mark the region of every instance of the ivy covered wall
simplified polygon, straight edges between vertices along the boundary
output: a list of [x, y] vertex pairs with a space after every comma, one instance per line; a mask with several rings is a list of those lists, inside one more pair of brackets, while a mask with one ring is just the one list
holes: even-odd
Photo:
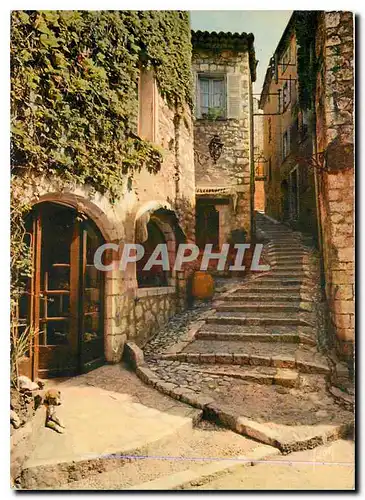
[[137, 85], [140, 66], [153, 67], [160, 93], [173, 109], [185, 103], [192, 105], [190, 20], [186, 12], [170, 11], [13, 11], [11, 17], [11, 103], [12, 167], [16, 173], [32, 170], [38, 174], [56, 174], [82, 184], [89, 184], [102, 193], [107, 191], [112, 199], [116, 198], [121, 184], [144, 166], [151, 172], [157, 172], [162, 163], [162, 151], [154, 145], [136, 136], [138, 101]]

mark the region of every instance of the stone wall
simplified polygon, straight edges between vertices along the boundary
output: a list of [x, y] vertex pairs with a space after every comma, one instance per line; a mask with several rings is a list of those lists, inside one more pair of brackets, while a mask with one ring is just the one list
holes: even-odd
[[142, 346], [167, 322], [170, 317], [176, 313], [177, 308], [176, 299], [177, 301], [175, 287], [139, 289], [135, 298], [134, 314], [135, 336], [138, 340], [138, 344]]
[[326, 294], [330, 311], [330, 320], [336, 345], [340, 354], [348, 356], [352, 353], [354, 338], [354, 289], [355, 285], [354, 254], [354, 137], [353, 133], [354, 87], [354, 47], [353, 14], [349, 12], [325, 12], [320, 15], [316, 45], [316, 54], [323, 62], [317, 77], [316, 94], [317, 134], [317, 149], [319, 153], [325, 153], [324, 171], [319, 177], [320, 207], [326, 289]]
[[[227, 113], [225, 119], [194, 119], [195, 176], [197, 188], [230, 187], [237, 193], [238, 199], [236, 212], [231, 208], [232, 218], [231, 230], [243, 228], [247, 233], [249, 239], [251, 230], [251, 195], [252, 187], [251, 170], [253, 166], [253, 161], [251, 147], [252, 141], [251, 102], [252, 96], [250, 95], [251, 81], [248, 52], [240, 53], [235, 53], [226, 50], [215, 54], [200, 51], [193, 53], [193, 70], [196, 78], [199, 73], [226, 75]], [[235, 89], [239, 88], [239, 97], [236, 112], [236, 118], [232, 118], [230, 112], [234, 108], [230, 103], [230, 79], [232, 75], [236, 76]], [[215, 163], [211, 157], [209, 150], [209, 143], [216, 134], [224, 144], [221, 155]]]

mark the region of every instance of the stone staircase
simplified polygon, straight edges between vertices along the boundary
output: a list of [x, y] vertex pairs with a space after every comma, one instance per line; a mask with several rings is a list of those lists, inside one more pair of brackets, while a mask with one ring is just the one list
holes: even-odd
[[301, 235], [280, 224], [275, 223], [261, 214], [257, 214], [257, 235], [266, 241], [263, 254], [265, 261], [270, 263], [271, 270], [263, 272], [253, 272], [239, 284], [214, 299], [213, 306], [185, 337], [163, 354], [149, 357], [147, 370], [142, 368], [141, 376], [163, 392], [203, 409], [206, 416], [217, 420], [236, 431], [288, 451], [305, 448], [340, 435], [352, 426], [352, 414], [338, 406], [327, 390], [330, 369], [326, 357], [317, 350], [318, 324], [314, 305], [319, 296], [319, 269], [315, 250], [306, 244]]

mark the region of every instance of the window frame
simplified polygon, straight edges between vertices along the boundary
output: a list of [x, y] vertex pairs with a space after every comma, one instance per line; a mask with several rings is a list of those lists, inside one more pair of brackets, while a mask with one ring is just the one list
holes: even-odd
[[[282, 161], [286, 161], [284, 160], [289, 156], [290, 152], [290, 127], [288, 127], [283, 134], [282, 139]], [[287, 141], [285, 143], [285, 136], [287, 137]], [[283, 146], [286, 144], [286, 147]]]
[[[284, 84], [282, 90], [283, 107], [283, 111], [285, 111], [288, 107], [291, 101], [291, 87], [288, 82], [288, 79]], [[287, 96], [287, 102], [284, 101], [286, 101], [285, 96]]]
[[[219, 73], [204, 73], [200, 72], [202, 73], [197, 73], [197, 90], [196, 101], [197, 119], [208, 119], [209, 108], [218, 109], [218, 107], [210, 106], [210, 102], [214, 95], [213, 90], [213, 82], [214, 80], [222, 82], [222, 99], [223, 103], [222, 110], [222, 115], [215, 118], [218, 120], [227, 120], [227, 79], [225, 74]], [[203, 113], [208, 116], [203, 116], [202, 110], [201, 95], [201, 80], [208, 80], [209, 84], [208, 95], [208, 113]]]
[[288, 46], [286, 49], [283, 54], [282, 59], [282, 74], [284, 74], [289, 64], [291, 64], [291, 58], [292, 52], [291, 48], [291, 44], [290, 42]]

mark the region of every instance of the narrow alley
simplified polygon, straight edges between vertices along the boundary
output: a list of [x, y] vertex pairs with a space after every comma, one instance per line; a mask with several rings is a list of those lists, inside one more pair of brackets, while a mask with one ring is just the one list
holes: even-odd
[[210, 490], [355, 489], [355, 143], [354, 128], [355, 14], [349, 11], [301, 10], [13, 10], [10, 16], [11, 186], [10, 209], [11, 286], [10, 293], [10, 359], [10, 484], [15, 490]]

